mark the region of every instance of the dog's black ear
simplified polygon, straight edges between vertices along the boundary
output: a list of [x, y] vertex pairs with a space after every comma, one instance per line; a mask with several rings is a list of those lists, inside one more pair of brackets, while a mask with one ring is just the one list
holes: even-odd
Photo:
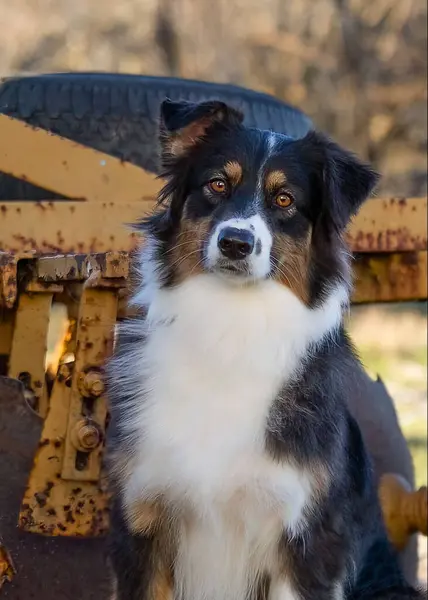
[[340, 146], [321, 133], [311, 131], [303, 141], [308, 145], [307, 149], [314, 160], [315, 166], [321, 187], [322, 201], [321, 209], [324, 216], [328, 216], [331, 223], [340, 231], [346, 228], [352, 216], [356, 214], [363, 203], [370, 195], [379, 180], [379, 175], [367, 164], [358, 159], [354, 154]]
[[220, 123], [227, 126], [236, 126], [243, 122], [243, 114], [237, 110], [220, 101], [207, 101], [199, 103], [194, 103], [186, 101], [172, 101], [167, 99], [161, 105], [160, 139], [164, 156], [179, 157], [185, 153], [208, 133], [211, 128]]

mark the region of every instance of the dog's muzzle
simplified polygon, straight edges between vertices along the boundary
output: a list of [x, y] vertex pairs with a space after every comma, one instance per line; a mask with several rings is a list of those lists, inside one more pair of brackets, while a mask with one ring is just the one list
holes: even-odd
[[233, 227], [224, 227], [219, 233], [217, 243], [221, 254], [228, 259], [233, 261], [245, 259], [253, 252], [255, 245], [255, 238], [252, 232], [247, 229], [240, 229]]
[[247, 280], [255, 281], [267, 277], [270, 271], [270, 251], [272, 244], [272, 238], [265, 222], [258, 214], [247, 218], [233, 218], [218, 224], [212, 233], [205, 251], [205, 264], [209, 271], [218, 273], [239, 282]]

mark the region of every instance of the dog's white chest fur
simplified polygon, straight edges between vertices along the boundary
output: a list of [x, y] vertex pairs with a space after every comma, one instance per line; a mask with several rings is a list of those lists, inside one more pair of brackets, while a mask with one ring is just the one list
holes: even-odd
[[339, 323], [342, 294], [334, 293], [322, 308], [310, 311], [285, 287], [270, 280], [252, 287], [235, 287], [213, 276], [201, 274], [172, 290], [155, 293], [147, 318], [148, 340], [133, 368], [139, 370], [144, 399], [130, 414], [130, 427], [142, 429], [135, 468], [126, 495], [130, 503], [140, 497], [151, 498], [161, 495], [184, 514], [175, 574], [178, 596], [198, 600], [235, 600], [245, 598], [247, 585], [259, 571], [268, 570], [273, 561], [279, 537], [284, 526], [294, 532], [300, 528], [303, 507], [311, 500], [312, 476], [287, 464], [273, 462], [264, 449], [266, 425], [269, 411], [282, 385], [295, 371], [309, 343], [317, 340]]

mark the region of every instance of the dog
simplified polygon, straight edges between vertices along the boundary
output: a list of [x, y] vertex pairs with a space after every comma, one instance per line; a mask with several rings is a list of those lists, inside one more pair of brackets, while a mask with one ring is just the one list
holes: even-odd
[[241, 112], [219, 101], [199, 103], [164, 101], [161, 108], [160, 145], [165, 183], [156, 212], [136, 225], [145, 235], [145, 243], [138, 259], [139, 281], [133, 302], [137, 315], [120, 325], [115, 351], [106, 372], [111, 411], [108, 457], [113, 496], [110, 542], [116, 600], [400, 600], [421, 598], [417, 591], [407, 586], [386, 536], [370, 464], [358, 426], [346, 407], [358, 358], [342, 326], [351, 291], [350, 256], [343, 237], [346, 225], [375, 187], [379, 176], [367, 165], [316, 130], [299, 139], [246, 127]]

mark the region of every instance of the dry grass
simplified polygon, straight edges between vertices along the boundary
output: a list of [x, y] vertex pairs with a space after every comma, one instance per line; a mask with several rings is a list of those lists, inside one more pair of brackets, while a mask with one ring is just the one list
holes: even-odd
[[[425, 302], [418, 305], [413, 304], [355, 307], [352, 311], [350, 325], [351, 334], [356, 343], [368, 371], [373, 375], [379, 373], [384, 380], [394, 400], [401, 426], [409, 444], [414, 463], [417, 486], [427, 485], [427, 306]], [[427, 583], [427, 538], [419, 535], [419, 579], [421, 583]]]
[[395, 402], [401, 425], [410, 445], [415, 464], [417, 485], [426, 485], [427, 481], [427, 323], [426, 302], [419, 305], [386, 305], [363, 307], [355, 307], [352, 312], [350, 327], [351, 333], [367, 369], [373, 375], [379, 374], [385, 382]]

